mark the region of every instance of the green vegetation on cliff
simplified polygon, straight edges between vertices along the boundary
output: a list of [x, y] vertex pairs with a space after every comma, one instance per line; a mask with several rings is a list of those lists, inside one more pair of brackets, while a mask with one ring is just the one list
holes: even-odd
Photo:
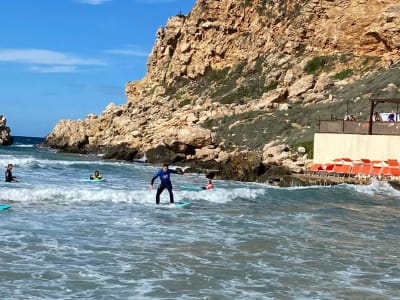
[[[375, 69], [379, 58], [373, 57], [358, 58], [358, 66], [339, 68], [345, 66], [355, 57], [351, 54], [334, 54], [336, 55], [314, 57], [306, 65], [304, 69], [306, 73], [317, 75], [335, 69], [341, 70], [330, 76], [334, 80], [344, 80], [355, 74], [365, 74], [363, 79], [344, 85], [333, 86], [325, 92], [332, 95], [336, 101], [329, 103], [320, 103], [303, 105], [301, 95], [296, 102], [287, 103], [290, 108], [282, 111], [275, 109], [250, 111], [240, 114], [208, 120], [201, 125], [215, 132], [215, 144], [222, 144], [226, 150], [244, 149], [261, 151], [265, 144], [278, 139], [294, 148], [300, 146], [305, 147], [309, 157], [312, 157], [312, 146], [314, 133], [318, 131], [319, 125], [319, 120], [342, 119], [347, 111], [356, 116], [359, 121], [366, 121], [369, 116], [370, 104], [368, 100], [372, 97], [400, 97], [399, 91], [387, 91], [387, 84], [393, 84], [400, 87], [400, 66], [394, 66], [388, 70], [382, 70], [369, 73], [369, 68]], [[276, 89], [280, 83], [278, 80], [271, 80], [267, 73], [270, 67], [266, 57], [260, 56], [250, 63], [246, 61], [236, 65], [217, 70], [208, 69], [203, 76], [192, 81], [178, 76], [171, 85], [167, 86], [165, 94], [176, 100], [179, 107], [193, 104], [197, 98], [204, 96], [225, 105], [237, 104], [241, 105], [255, 99], [260, 99], [263, 93]], [[391, 111], [393, 107], [387, 104], [379, 106], [380, 111]], [[191, 98], [188, 94], [197, 96]]]
[[[400, 87], [400, 67], [395, 67], [391, 69], [377, 72], [359, 81], [354, 82], [345, 86], [333, 87], [330, 91], [338, 101], [327, 104], [312, 104], [304, 106], [301, 102], [293, 104], [289, 110], [285, 111], [274, 110], [268, 111], [253, 111], [222, 118], [204, 121], [203, 127], [213, 130], [216, 134], [216, 143], [224, 142], [225, 149], [247, 149], [262, 150], [263, 146], [271, 141], [278, 139], [284, 141], [293, 147], [304, 146], [311, 156], [313, 136], [318, 130], [319, 120], [342, 119], [347, 110], [356, 116], [358, 121], [365, 121], [369, 119], [370, 104], [369, 100], [371, 96], [380, 98], [395, 97], [400, 98], [400, 90], [388, 92], [385, 87], [390, 83]], [[382, 111], [390, 111], [396, 108], [391, 104], [381, 104], [378, 109]], [[344, 72], [345, 76], [349, 71]]]

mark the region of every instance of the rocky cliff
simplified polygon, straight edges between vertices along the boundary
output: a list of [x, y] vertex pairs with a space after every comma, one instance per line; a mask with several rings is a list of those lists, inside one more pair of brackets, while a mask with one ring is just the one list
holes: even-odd
[[7, 122], [6, 118], [2, 115], [0, 115], [0, 145], [4, 146], [9, 145], [10, 145], [13, 143], [13, 139], [10, 134], [10, 128], [6, 126], [6, 122]]
[[[215, 177], [267, 181], [275, 176], [274, 166], [286, 166], [293, 172], [302, 172], [309, 161], [312, 148], [312, 133], [321, 114], [344, 114], [350, 104], [356, 106], [358, 110], [368, 109], [366, 101], [371, 95], [382, 96], [389, 91], [391, 97], [398, 96], [400, 81], [399, 77], [400, 35], [400, 5], [397, 0], [308, 0], [198, 0], [189, 15], [178, 15], [170, 18], [165, 26], [157, 30], [157, 37], [147, 64], [147, 74], [142, 80], [126, 83], [127, 103], [118, 107], [111, 103], [100, 116], [88, 115], [84, 121], [62, 120], [46, 138], [46, 145], [68, 151], [105, 153], [105, 157], [131, 160], [145, 155], [150, 162], [168, 161], [173, 162], [182, 161], [213, 162], [202, 167], [216, 170]], [[237, 171], [233, 174], [229, 171], [232, 167]]]

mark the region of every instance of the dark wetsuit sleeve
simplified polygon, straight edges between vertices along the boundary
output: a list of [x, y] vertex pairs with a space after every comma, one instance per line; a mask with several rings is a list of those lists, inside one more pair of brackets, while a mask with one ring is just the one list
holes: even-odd
[[153, 178], [151, 180], [151, 185], [155, 184], [154, 183], [154, 182], [159, 175], [158, 172], [153, 176]]

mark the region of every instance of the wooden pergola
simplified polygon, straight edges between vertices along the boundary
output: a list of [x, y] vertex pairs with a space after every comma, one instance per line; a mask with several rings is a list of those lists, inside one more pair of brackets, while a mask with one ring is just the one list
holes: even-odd
[[369, 119], [369, 125], [368, 134], [371, 135], [372, 135], [372, 128], [374, 111], [376, 106], [380, 103], [393, 103], [397, 105], [396, 114], [397, 116], [399, 111], [400, 98], [396, 98], [380, 99], [372, 98], [368, 100], [371, 102], [370, 116]]

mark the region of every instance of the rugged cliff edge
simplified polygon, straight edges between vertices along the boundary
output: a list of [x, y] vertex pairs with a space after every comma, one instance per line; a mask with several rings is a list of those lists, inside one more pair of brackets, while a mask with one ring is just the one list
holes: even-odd
[[91, 114], [84, 120], [61, 120], [46, 138], [45, 145], [68, 151], [91, 153], [105, 153], [104, 157], [131, 160], [146, 155], [149, 162], [184, 162], [207, 171], [210, 176], [248, 181], [268, 182], [283, 185], [298, 184], [296, 179], [286, 177], [293, 173], [302, 173], [310, 160], [313, 136], [319, 117], [335, 115], [341, 118], [349, 106], [361, 114], [369, 108], [365, 101], [372, 95], [379, 97], [399, 97], [400, 75], [400, 5], [397, 0], [340, 0], [336, 1], [320, 0], [301, 1], [295, 0], [261, 0], [257, 1], [239, 0], [198, 0], [188, 16], [178, 15], [170, 18], [165, 27], [159, 29], [155, 43], [147, 64], [147, 74], [142, 80], [126, 84], [127, 103], [117, 107], [111, 102], [99, 116]]
[[12, 145], [13, 141], [13, 139], [11, 135], [10, 134], [11, 131], [9, 127], [6, 126], [6, 122], [7, 122], [6, 118], [2, 115], [0, 115], [0, 145], [4, 146], [11, 145]]

